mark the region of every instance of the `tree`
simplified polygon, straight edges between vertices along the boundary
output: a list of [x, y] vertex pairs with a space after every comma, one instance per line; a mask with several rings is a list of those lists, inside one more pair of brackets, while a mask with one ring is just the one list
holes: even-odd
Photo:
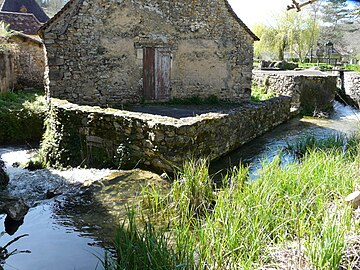
[[317, 1], [318, 0], [309, 0], [305, 2], [299, 2], [295, 0], [292, 0], [292, 4], [287, 6], [287, 10], [296, 9], [297, 12], [301, 11], [301, 8], [308, 5], [313, 3]]
[[260, 37], [260, 42], [255, 43], [255, 57], [262, 57], [267, 52], [274, 54], [277, 60], [284, 60], [285, 52], [290, 53], [290, 58], [299, 58], [300, 61], [304, 61], [307, 56], [311, 54], [312, 49], [316, 43], [319, 33], [319, 29], [318, 18], [316, 16], [310, 16], [309, 14], [299, 13], [293, 11], [281, 14], [276, 18], [276, 22], [274, 26], [267, 26], [260, 24], [256, 25], [253, 29], [254, 33]]

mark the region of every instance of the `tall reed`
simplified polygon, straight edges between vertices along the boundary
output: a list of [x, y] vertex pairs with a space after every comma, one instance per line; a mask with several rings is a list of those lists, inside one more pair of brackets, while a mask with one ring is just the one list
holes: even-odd
[[[344, 254], [346, 236], [354, 233], [350, 224], [352, 216], [349, 207], [342, 202], [343, 198], [352, 191], [359, 182], [359, 155], [355, 142], [351, 148], [328, 147], [324, 150], [317, 147], [309, 148], [300, 163], [294, 162], [282, 167], [279, 157], [269, 163], [264, 163], [257, 180], [248, 181], [248, 169], [240, 166], [229, 172], [223, 180], [223, 186], [217, 190], [213, 189], [211, 176], [209, 176], [207, 161], [201, 160], [186, 163], [182, 172], [178, 175], [169, 194], [162, 194], [154, 189], [147, 189], [145, 199], [151, 207], [151, 198], [157, 198], [154, 202], [156, 206], [151, 208], [154, 214], [160, 216], [167, 221], [165, 226], [146, 228], [134, 238], [121, 238], [122, 245], [116, 246], [119, 254], [136, 254], [137, 250], [126, 251], [128, 246], [132, 246], [140, 241], [147, 243], [154, 243], [156, 246], [149, 245], [145, 252], [148, 256], [136, 255], [126, 260], [145, 260], [143, 266], [148, 269], [260, 269], [275, 262], [271, 253], [272, 247], [285, 245], [289, 243], [298, 243], [300, 253], [304, 250], [307, 265], [315, 269], [338, 269]], [[159, 256], [163, 256], [165, 260], [158, 260], [158, 264], [150, 264], [148, 258], [152, 258], [153, 250]], [[138, 231], [133, 225], [126, 228], [122, 226], [121, 231]]]

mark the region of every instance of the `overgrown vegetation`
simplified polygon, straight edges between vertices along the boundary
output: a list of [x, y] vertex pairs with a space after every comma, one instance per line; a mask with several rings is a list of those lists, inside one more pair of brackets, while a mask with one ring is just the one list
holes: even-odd
[[[3, 23], [5, 22], [0, 21], [0, 38], [5, 40], [10, 37], [14, 34], [14, 31], [12, 30], [10, 30], [10, 25], [8, 24]], [[0, 41], [0, 53], [3, 53], [9, 50], [10, 50], [11, 46], [12, 45], [1, 43], [1, 40]]]
[[144, 230], [136, 226], [133, 211], [129, 218], [129, 226], [121, 225], [118, 231], [116, 247], [117, 261], [106, 263], [108, 269], [327, 269], [351, 269], [353, 261], [346, 259], [355, 257], [348, 254], [358, 243], [351, 247], [348, 240], [359, 234], [359, 222], [355, 220], [351, 207], [343, 202], [343, 198], [355, 189], [359, 182], [358, 168], [360, 155], [358, 146], [359, 138], [353, 138], [341, 146], [339, 138], [335, 138], [333, 148], [329, 139], [328, 143], [320, 144], [311, 142], [307, 147], [301, 162], [295, 162], [285, 165], [281, 164], [280, 157], [269, 163], [265, 162], [256, 181], [249, 181], [247, 169], [240, 166], [231, 170], [223, 180], [222, 188], [214, 189], [212, 179], [208, 172], [208, 165], [206, 161], [190, 162], [185, 164], [183, 170], [177, 177], [170, 192], [165, 194], [153, 187], [147, 187], [143, 193], [142, 208], [147, 207], [156, 218], [156, 227], [152, 226], [151, 218], [146, 219]]
[[45, 99], [40, 90], [36, 91], [30, 92], [10, 92], [0, 93], [0, 144], [6, 144], [39, 142], [44, 131], [43, 125], [46, 113], [46, 106]]
[[267, 90], [265, 86], [261, 87], [255, 84], [253, 84], [251, 94], [251, 100], [255, 102], [263, 101], [271, 98], [275, 97], [275, 94], [272, 92]]

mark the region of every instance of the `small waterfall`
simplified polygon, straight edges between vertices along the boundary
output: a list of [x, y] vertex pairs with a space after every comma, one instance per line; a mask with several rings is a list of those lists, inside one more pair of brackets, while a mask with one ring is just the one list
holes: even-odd
[[0, 148], [0, 157], [5, 163], [7, 172], [10, 178], [10, 180], [7, 191], [10, 195], [24, 199], [29, 206], [33, 206], [37, 201], [46, 200], [46, 192], [55, 190], [59, 193], [64, 194], [78, 190], [79, 186], [85, 182], [92, 182], [97, 181], [112, 173], [114, 171], [107, 169], [100, 170], [94, 169], [86, 169], [74, 168], [66, 170], [44, 169], [34, 171], [30, 171], [17, 165], [27, 163], [36, 152], [29, 150], [25, 150], [21, 148]]
[[[7, 171], [10, 176], [10, 182], [6, 191], [13, 196], [23, 198], [31, 208], [24, 221], [14, 236], [4, 235], [0, 238], [0, 246], [23, 234], [29, 234], [30, 236], [15, 243], [13, 247], [22, 250], [31, 250], [33, 254], [20, 254], [9, 258], [4, 265], [4, 269], [45, 269], [40, 266], [46, 264], [46, 269], [58, 270], [69, 269], [102, 269], [96, 266], [98, 261], [95, 255], [102, 257], [105, 251], [103, 246], [107, 239], [111, 239], [113, 231], [110, 225], [115, 226], [116, 222], [113, 213], [106, 212], [100, 203], [94, 205], [82, 192], [81, 185], [102, 179], [114, 171], [107, 170], [81, 169], [77, 168], [65, 170], [44, 169], [35, 171], [29, 171], [18, 166], [12, 166], [18, 163], [26, 163], [35, 152], [22, 147], [0, 147], [0, 156], [5, 162]], [[295, 118], [247, 144], [225, 157], [212, 164], [212, 171], [217, 172], [225, 168], [238, 165], [240, 161], [250, 166], [252, 174], [256, 177], [256, 171], [261, 165], [261, 161], [265, 158], [270, 160], [289, 143], [293, 143], [303, 136], [311, 135], [318, 137], [325, 137], [337, 132], [343, 132], [350, 134], [358, 131], [360, 122], [360, 112], [352, 108], [335, 102], [335, 111], [329, 119], [307, 118]], [[48, 200], [46, 194], [48, 190], [55, 190], [63, 195]], [[285, 162], [292, 161], [291, 155], [284, 155]], [[4, 222], [5, 216], [0, 217], [0, 224]], [[116, 198], [116, 200], [123, 200], [123, 198]], [[112, 212], [118, 211], [114, 208]]]

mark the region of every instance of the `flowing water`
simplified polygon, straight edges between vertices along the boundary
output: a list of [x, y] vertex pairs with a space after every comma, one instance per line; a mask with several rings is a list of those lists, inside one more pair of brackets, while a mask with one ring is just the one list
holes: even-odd
[[[295, 144], [300, 139], [309, 136], [313, 136], [317, 138], [325, 138], [332, 135], [340, 133], [344, 133], [348, 135], [358, 132], [360, 125], [360, 111], [349, 106], [345, 106], [335, 101], [334, 108], [334, 112], [329, 119], [311, 118], [312, 117], [296, 118], [292, 119], [286, 123], [279, 126], [238, 149], [227, 155], [213, 162], [211, 168], [211, 173], [216, 173], [224, 170], [224, 168], [229, 168], [236, 166], [240, 163], [250, 166], [250, 174], [252, 178], [256, 178], [256, 172], [261, 166], [261, 161], [271, 161], [278, 153], [289, 145]], [[294, 160], [294, 155], [283, 151], [282, 161], [286, 163]]]
[[[88, 184], [114, 173], [109, 170], [94, 170], [74, 169], [62, 171], [44, 169], [33, 172], [14, 166], [15, 162], [25, 162], [32, 153], [23, 147], [0, 148], [0, 156], [6, 162], [7, 171], [10, 176], [10, 182], [6, 192], [13, 196], [21, 198], [31, 207], [22, 224], [13, 235], [5, 233], [0, 237], [0, 247], [4, 245], [15, 238], [25, 234], [30, 235], [20, 239], [9, 246], [8, 250], [28, 251], [32, 253], [23, 253], [10, 256], [3, 264], [4, 269], [37, 270], [58, 270], [71, 269], [82, 270], [102, 269], [98, 257], [103, 258], [105, 250], [110, 250], [112, 237], [119, 217], [124, 216], [123, 207], [129, 199], [133, 197], [134, 189], [129, 187], [140, 180], [129, 181], [122, 186], [118, 186], [123, 194], [116, 193], [114, 189], [108, 187], [105, 196], [117, 196], [105, 206], [103, 199], [81, 187], [84, 182]], [[310, 135], [318, 137], [324, 137], [337, 132], [343, 132], [350, 134], [358, 130], [360, 121], [360, 113], [354, 109], [335, 103], [335, 112], [330, 119], [298, 118], [292, 120], [222, 158], [213, 163], [211, 167], [212, 171], [216, 172], [241, 162], [250, 165], [253, 177], [256, 177], [256, 171], [261, 165], [260, 161], [264, 158], [271, 159], [288, 144], [295, 142], [300, 137]], [[47, 190], [53, 190], [60, 195], [50, 199], [46, 199]], [[5, 231], [5, 216], [0, 216], [1, 231]], [[140, 175], [136, 176], [145, 182], [155, 177]], [[284, 155], [284, 160], [292, 160], [292, 155]]]

